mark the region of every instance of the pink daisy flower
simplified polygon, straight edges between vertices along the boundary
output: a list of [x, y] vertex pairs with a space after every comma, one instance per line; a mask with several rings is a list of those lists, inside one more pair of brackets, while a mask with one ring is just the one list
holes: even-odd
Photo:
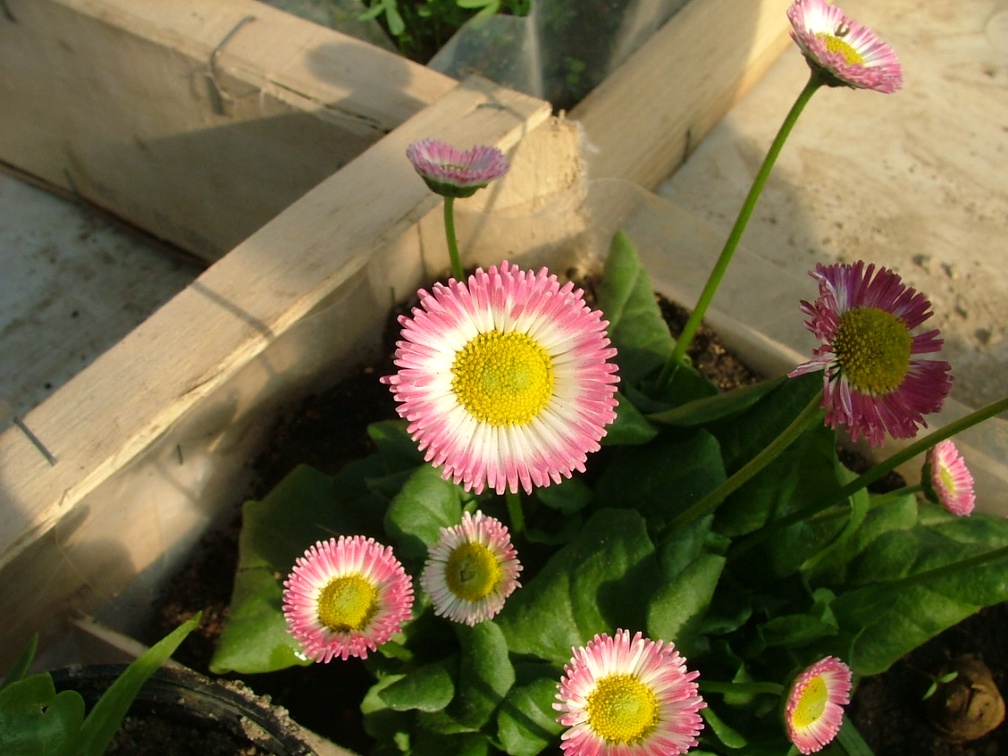
[[785, 725], [789, 738], [802, 754], [810, 754], [819, 751], [835, 737], [841, 727], [843, 719], [843, 707], [848, 704], [852, 683], [851, 671], [843, 662], [834, 657], [826, 657], [802, 671], [792, 683], [785, 706]]
[[974, 480], [957, 448], [952, 440], [947, 439], [938, 443], [928, 451], [922, 474], [922, 482], [924, 493], [930, 501], [940, 504], [949, 512], [958, 516], [967, 516], [971, 514], [975, 505]]
[[312, 546], [297, 560], [294, 568], [284, 583], [283, 608], [289, 631], [301, 644], [306, 657], [319, 662], [328, 662], [337, 655], [346, 660], [349, 656], [364, 658], [392, 636], [410, 616], [413, 599], [412, 585], [402, 566], [394, 557], [391, 547], [384, 547], [370, 538], [341, 536]]
[[804, 324], [824, 344], [813, 352], [816, 358], [797, 367], [790, 375], [795, 376], [824, 369], [824, 401], [828, 426], [845, 425], [855, 441], [863, 434], [875, 446], [882, 444], [885, 432], [896, 438], [913, 438], [919, 426], [927, 427], [922, 415], [940, 410], [951, 388], [950, 363], [920, 356], [939, 351], [942, 344], [938, 329], [914, 334], [914, 330], [932, 315], [928, 299], [903, 283], [895, 272], [859, 261], [853, 264], [819, 265], [810, 275], [819, 281], [819, 298], [813, 303], [801, 301], [801, 310], [812, 318]]
[[568, 283], [562, 286], [545, 268], [534, 274], [503, 262], [499, 268], [479, 269], [465, 282], [450, 281], [419, 292], [420, 304], [409, 317], [401, 316], [402, 334], [395, 354], [398, 373], [382, 378], [399, 402], [398, 413], [409, 421], [408, 429], [429, 462], [442, 468], [442, 476], [478, 493], [487, 487], [499, 493], [546, 486], [583, 469], [588, 453], [598, 450], [607, 425], [615, 419], [617, 370], [601, 313], [586, 306], [583, 291]]
[[869, 89], [884, 93], [896, 92], [902, 86], [903, 74], [895, 52], [870, 29], [847, 17], [841, 9], [822, 0], [796, 0], [786, 12], [793, 28], [791, 36], [800, 48], [812, 70], [819, 74], [827, 85]]
[[421, 586], [431, 598], [436, 614], [471, 626], [495, 616], [503, 606], [507, 598], [520, 584], [517, 578], [522, 569], [505, 525], [496, 519], [479, 512], [473, 515], [466, 511], [459, 525], [441, 529], [438, 542], [431, 548], [420, 579]]
[[683, 658], [671, 644], [644, 639], [639, 631], [631, 638], [628, 630], [617, 630], [615, 637], [597, 634], [587, 646], [572, 649], [573, 657], [564, 669], [553, 708], [560, 713], [556, 721], [568, 728], [562, 735], [561, 750], [568, 756], [675, 756], [695, 747], [703, 724], [699, 711], [707, 706], [698, 693], [697, 672], [688, 672]]
[[432, 191], [444, 197], [468, 197], [508, 171], [509, 165], [503, 153], [496, 147], [482, 145], [464, 151], [435, 139], [427, 138], [410, 143], [406, 151], [407, 158]]

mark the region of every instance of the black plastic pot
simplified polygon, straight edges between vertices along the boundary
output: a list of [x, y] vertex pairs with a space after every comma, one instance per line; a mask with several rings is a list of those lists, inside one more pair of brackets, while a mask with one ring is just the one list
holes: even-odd
[[[141, 689], [108, 753], [173, 755], [198, 753], [202, 756], [243, 753], [266, 754], [277, 756], [305, 756], [317, 753], [306, 739], [304, 731], [280, 709], [238, 683], [212, 680], [187, 669], [166, 667], [157, 671]], [[89, 710], [107, 687], [125, 670], [125, 665], [97, 665], [56, 670], [52, 675], [57, 690], [76, 690], [82, 695]]]

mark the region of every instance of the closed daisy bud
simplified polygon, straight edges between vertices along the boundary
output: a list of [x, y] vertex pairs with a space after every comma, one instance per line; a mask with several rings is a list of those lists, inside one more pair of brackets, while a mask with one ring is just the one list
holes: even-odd
[[929, 500], [942, 506], [950, 513], [960, 516], [967, 516], [971, 514], [975, 505], [974, 480], [953, 441], [947, 439], [938, 443], [927, 452], [924, 468], [922, 472], [922, 485], [924, 493]]

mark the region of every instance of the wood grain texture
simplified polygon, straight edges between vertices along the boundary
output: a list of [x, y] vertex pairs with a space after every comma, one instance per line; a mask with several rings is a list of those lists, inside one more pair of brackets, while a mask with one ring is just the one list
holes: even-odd
[[321, 181], [453, 87], [454, 80], [388, 52], [250, 0], [172, 0], [39, 0], [17, 7], [17, 23], [0, 21], [0, 94], [5, 112], [0, 135], [0, 159], [83, 198], [209, 261], [219, 258]]
[[650, 189], [669, 176], [727, 111], [761, 77], [787, 45], [790, 26], [784, 13], [792, 0], [693, 0], [668, 21], [642, 48], [597, 87], [569, 113], [583, 125], [587, 143], [586, 155], [589, 178], [625, 178]]

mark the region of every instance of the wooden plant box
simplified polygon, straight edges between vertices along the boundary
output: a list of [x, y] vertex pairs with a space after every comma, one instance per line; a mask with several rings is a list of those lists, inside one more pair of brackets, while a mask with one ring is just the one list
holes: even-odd
[[[458, 82], [250, 0], [36, 0], [8, 5], [15, 21], [0, 19], [0, 88], [6, 105], [0, 127], [0, 159], [215, 263], [192, 284], [0, 438], [0, 606], [8, 620], [0, 631], [0, 667], [38, 630], [44, 649], [65, 638], [69, 620], [81, 610], [128, 632], [142, 622], [151, 597], [242, 493], [249, 455], [261, 442], [277, 409], [323, 382], [335, 382], [377, 347], [384, 316], [392, 305], [447, 268], [438, 220], [439, 199], [429, 193], [402, 155], [407, 143], [433, 135], [460, 145], [496, 143], [513, 159], [513, 171], [501, 182], [459, 207], [463, 242], [472, 261], [575, 264], [598, 256], [606, 236], [651, 200], [589, 189], [586, 179], [623, 179], [650, 188], [672, 171], [702, 136], [786, 46], [785, 0], [694, 0], [563, 120], [552, 118], [549, 104], [475, 79]], [[655, 260], [656, 269], [708, 267], [701, 258]], [[497, 233], [481, 220], [485, 209], [504, 224]]]

